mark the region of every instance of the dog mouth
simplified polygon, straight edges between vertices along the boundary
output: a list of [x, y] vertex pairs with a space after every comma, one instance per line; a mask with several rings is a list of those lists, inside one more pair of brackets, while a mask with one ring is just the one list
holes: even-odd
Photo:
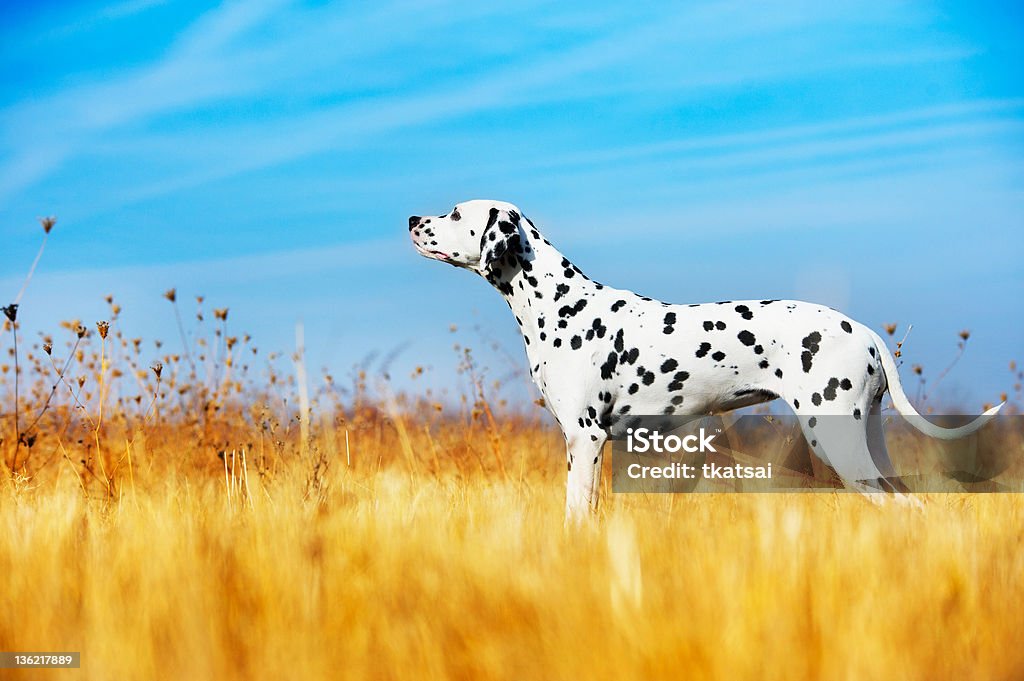
[[433, 249], [428, 249], [423, 247], [418, 244], [414, 243], [415, 247], [420, 254], [426, 257], [442, 261], [449, 261], [451, 257], [450, 255], [442, 251]]

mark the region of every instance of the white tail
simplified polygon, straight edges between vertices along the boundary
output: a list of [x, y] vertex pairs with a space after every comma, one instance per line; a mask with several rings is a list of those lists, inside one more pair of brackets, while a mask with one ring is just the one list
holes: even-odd
[[895, 361], [884, 342], [875, 332], [868, 329], [874, 339], [876, 348], [879, 354], [893, 404], [899, 413], [913, 426], [920, 431], [932, 437], [947, 440], [962, 438], [975, 432], [988, 423], [1001, 409], [1005, 402], [987, 410], [981, 415], [969, 423], [956, 428], [944, 428], [930, 422], [917, 412], [907, 397], [902, 386]]

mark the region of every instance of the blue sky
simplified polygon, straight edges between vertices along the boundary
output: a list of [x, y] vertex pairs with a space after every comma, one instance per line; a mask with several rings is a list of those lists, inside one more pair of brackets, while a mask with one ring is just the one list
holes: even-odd
[[229, 306], [232, 330], [252, 332], [261, 348], [289, 350], [296, 320], [304, 321], [310, 363], [341, 373], [371, 353], [403, 348], [392, 369], [401, 378], [417, 364], [428, 365], [431, 386], [453, 385], [452, 323], [464, 342], [482, 345], [472, 326], [505, 349], [481, 354], [496, 377], [525, 362], [513, 319], [495, 293], [474, 276], [418, 258], [406, 241], [405, 216], [446, 212], [459, 199], [496, 198], [516, 202], [573, 261], [598, 280], [678, 303], [767, 297], [812, 299], [836, 306], [877, 329], [885, 322], [914, 323], [906, 357], [934, 375], [953, 357], [960, 328], [973, 331], [967, 354], [941, 387], [946, 400], [974, 405], [1011, 387], [1007, 364], [1024, 350], [1024, 11], [1013, 3], [826, 3], [588, 4], [521, 2], [508, 6], [440, 2], [330, 3], [252, 2], [219, 4], [130, 0], [118, 3], [4, 3], [0, 37], [0, 285], [13, 299], [39, 243], [38, 215], [56, 214], [60, 219], [20, 313], [28, 335], [69, 318], [104, 319], [107, 292], [122, 301], [125, 333], [173, 340], [177, 333], [162, 291], [176, 285], [182, 298], [203, 293], [211, 306]]

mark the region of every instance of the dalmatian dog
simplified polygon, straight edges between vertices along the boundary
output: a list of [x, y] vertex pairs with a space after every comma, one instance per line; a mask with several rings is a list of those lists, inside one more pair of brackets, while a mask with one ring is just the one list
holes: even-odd
[[[834, 469], [845, 485], [866, 492], [904, 492], [890, 462], [879, 417], [882, 397], [887, 390], [896, 409], [924, 434], [943, 439], [960, 438], [978, 430], [1002, 405], [960, 428], [941, 428], [920, 417], [904, 393], [894, 359], [880, 337], [867, 327], [826, 306], [797, 301], [755, 300], [683, 305], [668, 304], [594, 282], [560, 253], [514, 205], [497, 201], [475, 200], [461, 203], [442, 216], [409, 217], [410, 237], [420, 255], [472, 271], [484, 278], [503, 295], [521, 329], [532, 378], [566, 438], [568, 471], [566, 507], [568, 517], [578, 517], [597, 506], [603, 445], [638, 415], [701, 415], [718, 413], [781, 398], [794, 410], [814, 454]], [[826, 415], [847, 415], [845, 419], [819, 419]]]

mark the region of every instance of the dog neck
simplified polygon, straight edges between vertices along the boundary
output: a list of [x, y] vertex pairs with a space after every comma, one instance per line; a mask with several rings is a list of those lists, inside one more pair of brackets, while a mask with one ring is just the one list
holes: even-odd
[[537, 348], [551, 336], [563, 336], [560, 332], [567, 327], [569, 318], [581, 310], [590, 294], [604, 287], [587, 277], [536, 230], [531, 223], [521, 229], [519, 247], [509, 251], [484, 276], [503, 296], [516, 318], [528, 349]]

